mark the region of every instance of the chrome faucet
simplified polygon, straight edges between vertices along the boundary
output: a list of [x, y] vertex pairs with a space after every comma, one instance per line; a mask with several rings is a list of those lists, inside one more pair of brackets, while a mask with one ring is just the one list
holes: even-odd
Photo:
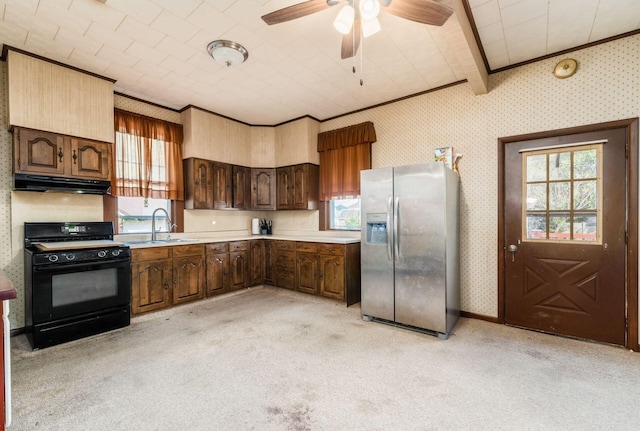
[[170, 235], [173, 225], [169, 215], [167, 211], [163, 208], [158, 208], [153, 211], [152, 216], [152, 228], [151, 241], [156, 241], [156, 212], [161, 211], [165, 213], [167, 220], [168, 233]]

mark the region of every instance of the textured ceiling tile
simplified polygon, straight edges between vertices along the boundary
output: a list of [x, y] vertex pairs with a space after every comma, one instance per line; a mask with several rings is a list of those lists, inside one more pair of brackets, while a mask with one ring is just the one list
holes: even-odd
[[152, 48], [140, 42], [134, 41], [127, 49], [125, 53], [132, 56], [137, 57], [143, 60], [153, 64], [160, 64], [163, 60], [167, 58], [168, 54]]
[[67, 8], [63, 8], [55, 2], [40, 1], [36, 14], [37, 19], [52, 23], [68, 29], [77, 34], [84, 34], [91, 23], [91, 20], [70, 12]]
[[200, 30], [195, 26], [183, 20], [169, 12], [164, 11], [151, 23], [151, 27], [159, 31], [167, 34], [180, 42], [186, 42], [194, 36]]
[[55, 39], [55, 41], [63, 45], [82, 50], [90, 54], [95, 55], [102, 46], [102, 44], [68, 29], [63, 27], [61, 27], [57, 33]]
[[169, 36], [167, 36], [158, 43], [155, 48], [156, 50], [172, 56], [181, 61], [186, 61], [197, 53], [199, 51], [194, 48], [188, 45], [183, 44], [177, 41]]
[[32, 14], [26, 13], [24, 9], [7, 4], [4, 13], [4, 22], [15, 26], [33, 33], [37, 34], [44, 39], [53, 39], [59, 28], [57, 24], [44, 20], [35, 18]]
[[548, 14], [548, 0], [523, 0], [509, 6], [501, 8], [501, 14], [504, 27], [509, 28], [529, 21], [533, 19], [545, 16]]
[[162, 12], [162, 8], [150, 0], [109, 0], [105, 3], [110, 7], [122, 12], [129, 16], [146, 25], [151, 24], [158, 16]]
[[158, 31], [147, 26], [138, 21], [134, 18], [127, 16], [117, 29], [116, 33], [123, 37], [127, 37], [138, 41], [152, 47], [156, 46], [166, 35], [165, 33]]
[[123, 52], [132, 44], [134, 39], [123, 32], [113, 31], [104, 27], [100, 23], [93, 22], [85, 34], [85, 36], [90, 38], [97, 42], [103, 43], [113, 49], [118, 50]]
[[480, 4], [479, 6], [473, 8], [473, 15], [476, 26], [479, 28], [485, 27], [485, 26], [501, 22], [502, 19], [500, 14], [500, 10], [498, 4], [496, 0], [493, 0], [488, 2]]
[[106, 46], [101, 47], [96, 56], [101, 59], [109, 61], [111, 63], [116, 63], [124, 68], [131, 67], [137, 62], [139, 61], [139, 58], [127, 54], [119, 50], [110, 47], [105, 45]]
[[206, 32], [210, 32], [214, 37], [218, 37], [231, 29], [236, 23], [235, 21], [228, 17], [218, 10], [206, 3], [202, 3], [187, 19], [187, 21], [197, 26]]
[[119, 24], [126, 18], [124, 13], [113, 8], [108, 5], [110, 3], [103, 3], [99, 1], [73, 0], [69, 8], [69, 11], [77, 16], [85, 18], [95, 22], [99, 22], [103, 26], [111, 30], [115, 30]]
[[180, 1], [172, 0], [153, 0], [154, 3], [163, 8], [183, 19], [185, 19], [195, 11], [200, 4], [201, 4], [202, 0], [178, 0]]

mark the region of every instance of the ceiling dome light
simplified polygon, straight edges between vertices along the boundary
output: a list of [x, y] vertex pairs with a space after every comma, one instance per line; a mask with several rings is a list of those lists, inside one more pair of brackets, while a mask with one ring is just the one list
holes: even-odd
[[233, 66], [237, 66], [245, 62], [248, 57], [248, 51], [241, 44], [226, 40], [216, 40], [208, 44], [207, 49], [210, 55], [219, 63], [228, 67]]
[[353, 7], [349, 5], [345, 5], [340, 11], [336, 18], [334, 22], [334, 26], [340, 33], [344, 34], [348, 34], [350, 31], [354, 21], [355, 13]]
[[376, 0], [362, 0], [360, 3], [360, 14], [363, 20], [372, 20], [377, 17], [380, 11], [380, 3]]

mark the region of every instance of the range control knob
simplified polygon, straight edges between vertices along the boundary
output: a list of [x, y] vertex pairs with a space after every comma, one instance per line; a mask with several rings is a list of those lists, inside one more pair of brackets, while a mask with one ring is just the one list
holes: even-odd
[[98, 256], [98, 257], [103, 258], [106, 256], [107, 252], [103, 250], [101, 250], [97, 252]]
[[113, 249], [111, 254], [113, 255], [111, 256], [119, 256], [121, 252], [121, 251], [117, 249]]
[[76, 256], [73, 254], [70, 253], [65, 255], [66, 260], [67, 260], [71, 261], [75, 259]]
[[50, 255], [49, 254], [48, 259], [50, 262], [54, 262], [58, 261], [58, 255]]

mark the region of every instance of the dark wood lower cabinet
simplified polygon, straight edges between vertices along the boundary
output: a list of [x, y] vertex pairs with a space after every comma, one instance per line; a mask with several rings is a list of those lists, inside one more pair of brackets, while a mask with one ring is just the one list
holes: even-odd
[[322, 296], [346, 302], [347, 306], [360, 302], [360, 243], [338, 244], [256, 239], [248, 241], [240, 241], [132, 249], [132, 314], [138, 314], [186, 302], [264, 283], [309, 294]]
[[250, 255], [249, 259], [250, 267], [249, 273], [250, 285], [253, 286], [262, 284], [265, 276], [265, 258], [264, 254], [265, 250], [265, 244], [264, 240], [250, 240]]
[[273, 240], [264, 240], [264, 278], [263, 280], [264, 284], [275, 285], [276, 254], [275, 249], [276, 242]]
[[230, 270], [229, 261], [229, 253], [217, 253], [215, 254], [208, 254], [206, 258], [206, 270], [207, 296], [211, 296], [227, 292], [229, 288], [229, 274]]
[[296, 254], [296, 264], [297, 290], [306, 293], [314, 295], [318, 293], [319, 265], [319, 256], [315, 253], [300, 252]]
[[204, 296], [205, 288], [205, 274], [204, 247], [200, 245], [187, 245], [189, 246], [157, 247], [132, 250], [132, 315], [147, 312], [190, 301], [200, 299]]

